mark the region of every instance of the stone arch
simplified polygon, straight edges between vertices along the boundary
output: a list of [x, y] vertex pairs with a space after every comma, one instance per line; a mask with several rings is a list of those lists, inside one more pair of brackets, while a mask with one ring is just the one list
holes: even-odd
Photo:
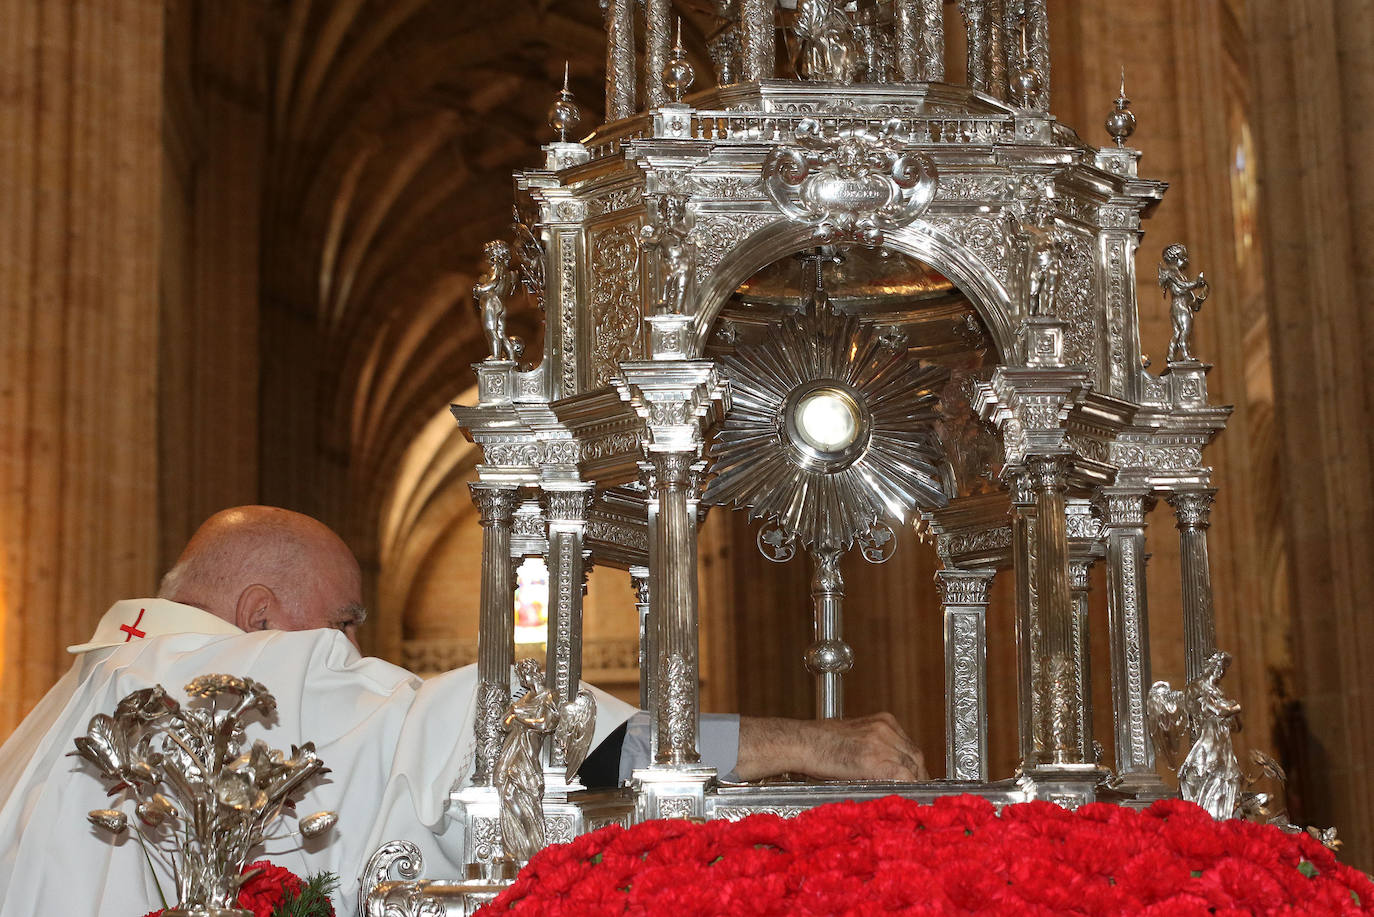
[[[966, 250], [930, 225], [919, 221], [913, 225], [887, 232], [884, 247], [918, 258], [948, 277], [968, 299], [985, 323], [998, 354], [998, 362], [1007, 363], [1014, 351], [1013, 305], [1008, 290], [981, 262], [967, 254]], [[785, 219], [769, 224], [748, 236], [729, 251], [697, 286], [698, 306], [692, 327], [692, 354], [699, 356], [704, 352], [710, 330], [723, 307], [735, 290], [758, 270], [786, 256], [813, 246], [814, 227]]]

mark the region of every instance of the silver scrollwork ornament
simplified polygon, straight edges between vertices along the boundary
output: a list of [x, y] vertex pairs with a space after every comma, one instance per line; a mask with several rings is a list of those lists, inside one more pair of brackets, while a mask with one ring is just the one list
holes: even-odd
[[935, 195], [938, 175], [934, 161], [919, 152], [904, 149], [898, 137], [902, 122], [891, 118], [874, 131], [855, 125], [842, 126], [828, 133], [817, 119], [801, 120], [794, 132], [794, 143], [776, 146], [765, 159], [762, 172], [765, 192], [778, 208], [789, 218], [815, 227], [814, 241], [819, 244], [856, 243], [872, 247], [883, 245], [886, 231], [908, 225], [929, 206]]

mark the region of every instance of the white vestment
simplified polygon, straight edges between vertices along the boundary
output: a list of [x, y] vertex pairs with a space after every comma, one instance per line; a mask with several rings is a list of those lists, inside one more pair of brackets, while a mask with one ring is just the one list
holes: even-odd
[[[92, 767], [67, 754], [96, 713], [112, 713], [118, 701], [132, 691], [158, 684], [184, 703], [183, 687], [196, 676], [216, 673], [250, 677], [266, 685], [277, 701], [276, 721], [269, 729], [254, 723], [246, 733], [288, 753], [291, 745], [311, 740], [331, 773], [313, 787], [296, 807], [300, 816], [329, 809], [340, 813], [339, 826], [301, 851], [288, 840], [268, 845], [266, 857], [303, 877], [327, 868], [340, 876], [339, 915], [354, 913], [360, 871], [375, 848], [393, 838], [414, 841], [422, 851], [428, 878], [459, 878], [463, 873], [461, 826], [444, 817], [450, 789], [467, 781], [473, 768], [476, 671], [472, 665], [425, 681], [392, 664], [361, 656], [343, 634], [334, 630], [242, 632], [197, 609], [152, 599], [116, 603], [74, 664], [0, 750], [0, 917], [21, 917], [56, 912], [73, 917], [139, 917], [162, 903], [132, 828], [116, 842], [87, 822], [89, 810], [113, 807]], [[599, 691], [594, 744], [600, 742], [632, 714], [635, 709]], [[175, 888], [166, 874], [159, 877], [170, 904], [175, 902]], [[138, 623], [139, 639], [126, 630], [139, 610], [150, 612]], [[154, 611], [161, 613], [162, 626], [150, 630]], [[134, 820], [130, 803], [120, 807]]]

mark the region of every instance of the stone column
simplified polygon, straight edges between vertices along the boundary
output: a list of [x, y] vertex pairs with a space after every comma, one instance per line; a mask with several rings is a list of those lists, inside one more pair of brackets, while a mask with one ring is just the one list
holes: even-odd
[[639, 625], [639, 652], [640, 710], [650, 710], [654, 707], [653, 681], [650, 676], [650, 660], [656, 657], [653, 647], [652, 630], [652, 618], [650, 614], [650, 576], [648, 567], [632, 566], [629, 570]]
[[699, 707], [698, 694], [699, 667], [696, 562], [696, 517], [689, 507], [692, 465], [697, 459], [695, 452], [675, 451], [651, 451], [658, 511], [650, 545], [650, 566], [658, 575], [650, 596], [650, 615], [655, 627], [662, 690], [654, 709], [657, 764], [670, 766], [695, 763], [700, 759], [697, 747]]
[[[581, 675], [583, 590], [585, 575], [583, 546], [586, 520], [594, 485], [587, 483], [564, 483], [556, 485], [544, 485], [543, 498], [548, 519], [550, 599], [545, 677], [546, 685], [563, 703], [577, 692]], [[550, 743], [549, 766], [559, 770], [565, 764], [561, 751]]]
[[973, 570], [941, 570], [936, 573], [943, 609], [945, 663], [946, 779], [984, 781], [988, 780], [986, 625], [987, 595], [996, 570], [982, 568]]
[[1083, 762], [1096, 762], [1092, 708], [1090, 633], [1090, 571], [1094, 562], [1092, 558], [1070, 560], [1070, 586], [1073, 604], [1073, 658], [1079, 693], [1077, 699], [1079, 747]]
[[1107, 534], [1108, 621], [1110, 631], [1116, 766], [1118, 776], [1129, 781], [1155, 779], [1154, 755], [1146, 718], [1145, 704], [1151, 678], [1145, 559], [1145, 516], [1153, 502], [1144, 490], [1110, 487], [1103, 489], [1099, 504]]
[[482, 561], [478, 645], [478, 690], [476, 732], [477, 746], [473, 782], [478, 785], [489, 785], [502, 742], [501, 718], [510, 700], [510, 681], [514, 650], [513, 564], [510, 556], [511, 526], [518, 490], [514, 484], [475, 482], [469, 484], [470, 495], [477, 508], [482, 529]]
[[663, 73], [672, 41], [671, 0], [644, 0], [645, 20], [644, 90], [646, 108], [658, 108], [668, 101], [663, 82]]
[[607, 40], [606, 89], [605, 116], [607, 122], [615, 121], [635, 114], [636, 102], [635, 70], [636, 66], [635, 35], [633, 16], [633, 0], [605, 0], [604, 11]]
[[1012, 559], [1015, 574], [1018, 720], [1019, 749], [1023, 767], [1029, 766], [1036, 758], [1035, 731], [1034, 724], [1039, 721], [1039, 704], [1036, 692], [1042, 643], [1039, 622], [1036, 581], [1036, 566], [1035, 501], [1028, 473], [1020, 469], [1011, 475]]
[[815, 569], [811, 586], [814, 621], [814, 641], [805, 655], [805, 666], [816, 678], [816, 719], [837, 719], [843, 717], [843, 676], [853, 665], [853, 651], [842, 639], [842, 609], [844, 581], [838, 567], [841, 551], [834, 549], [817, 549], [813, 554]]
[[773, 78], [776, 61], [774, 11], [777, 0], [740, 0], [740, 20], [742, 55], [741, 77], [744, 82], [753, 82]]
[[1044, 641], [1041, 660], [1040, 683], [1037, 687], [1040, 705], [1041, 721], [1036, 724], [1037, 763], [1080, 763], [1077, 714], [1073, 707], [1078, 694], [1073, 645], [1073, 604], [1069, 586], [1069, 564], [1065, 509], [1066, 472], [1067, 458], [1061, 455], [1031, 457], [1029, 465], [1036, 502], [1036, 561], [1035, 580], [1040, 628]]
[[1207, 540], [1210, 512], [1216, 491], [1212, 488], [1170, 494], [1167, 499], [1175, 511], [1177, 527], [1180, 533], [1186, 679], [1190, 682], [1202, 675], [1203, 664], [1216, 648], [1215, 621]]

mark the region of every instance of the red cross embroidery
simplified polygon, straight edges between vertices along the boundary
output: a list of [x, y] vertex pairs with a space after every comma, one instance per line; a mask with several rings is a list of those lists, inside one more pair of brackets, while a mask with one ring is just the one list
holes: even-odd
[[136, 619], [132, 625], [120, 624], [119, 629], [127, 633], [125, 643], [129, 642], [135, 637], [142, 638], [146, 637], [146, 633], [137, 628], [146, 610], [141, 608]]

